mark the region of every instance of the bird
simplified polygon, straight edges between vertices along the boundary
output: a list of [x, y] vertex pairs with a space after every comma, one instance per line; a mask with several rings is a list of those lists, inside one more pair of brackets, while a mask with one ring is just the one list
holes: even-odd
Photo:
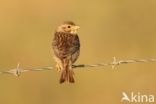
[[56, 62], [56, 68], [58, 72], [61, 72], [61, 74], [59, 82], [62, 83], [66, 82], [73, 83], [75, 82], [74, 77], [74, 72], [72, 68], [72, 66], [76, 61], [78, 58], [80, 54], [80, 42], [79, 37], [77, 33], [77, 32], [80, 27], [75, 24], [74, 22], [70, 21], [65, 21], [65, 22], [57, 27], [55, 31], [53, 40], [52, 45], [52, 47], [54, 55], [54, 59]]

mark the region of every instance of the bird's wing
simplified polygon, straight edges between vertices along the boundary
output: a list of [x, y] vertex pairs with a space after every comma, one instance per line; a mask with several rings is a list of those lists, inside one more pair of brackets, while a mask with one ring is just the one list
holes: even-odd
[[71, 45], [69, 49], [69, 53], [73, 54], [78, 51], [79, 51], [80, 47], [80, 43], [78, 35], [75, 35], [72, 39]]

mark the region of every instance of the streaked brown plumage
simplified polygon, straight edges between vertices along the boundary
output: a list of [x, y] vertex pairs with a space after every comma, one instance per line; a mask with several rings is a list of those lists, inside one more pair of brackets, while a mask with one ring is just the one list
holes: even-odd
[[74, 83], [75, 81], [73, 76], [74, 74], [72, 67], [72, 65], [77, 59], [79, 55], [80, 51], [80, 45], [79, 38], [77, 34], [77, 29], [80, 27], [76, 26], [73, 22], [70, 21], [66, 21], [68, 22], [65, 22], [57, 28], [56, 32], [55, 32], [53, 41], [52, 46], [52, 47], [54, 51], [54, 57], [57, 64], [56, 66], [58, 71], [61, 71], [60, 83], [62, 83], [66, 81], [69, 81], [70, 83]]

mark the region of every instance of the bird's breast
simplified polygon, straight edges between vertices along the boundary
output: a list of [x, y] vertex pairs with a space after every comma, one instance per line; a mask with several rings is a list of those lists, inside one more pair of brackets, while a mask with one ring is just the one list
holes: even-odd
[[58, 47], [62, 47], [66, 48], [70, 46], [72, 44], [75, 37], [75, 35], [68, 33], [66, 33], [56, 32], [54, 40], [56, 41]]

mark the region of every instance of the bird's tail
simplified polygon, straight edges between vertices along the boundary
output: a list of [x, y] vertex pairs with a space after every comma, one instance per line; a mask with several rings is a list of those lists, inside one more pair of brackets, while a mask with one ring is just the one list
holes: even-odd
[[69, 68], [69, 63], [67, 61], [67, 63], [64, 67], [61, 73], [60, 82], [61, 83], [66, 82], [64, 81], [69, 81], [70, 83], [74, 83], [75, 82], [74, 78], [74, 74], [73, 70]]
[[74, 74], [73, 70], [63, 70], [61, 74], [60, 81], [60, 83], [62, 83], [66, 81], [69, 81], [70, 83], [74, 83], [75, 81], [73, 76]]

